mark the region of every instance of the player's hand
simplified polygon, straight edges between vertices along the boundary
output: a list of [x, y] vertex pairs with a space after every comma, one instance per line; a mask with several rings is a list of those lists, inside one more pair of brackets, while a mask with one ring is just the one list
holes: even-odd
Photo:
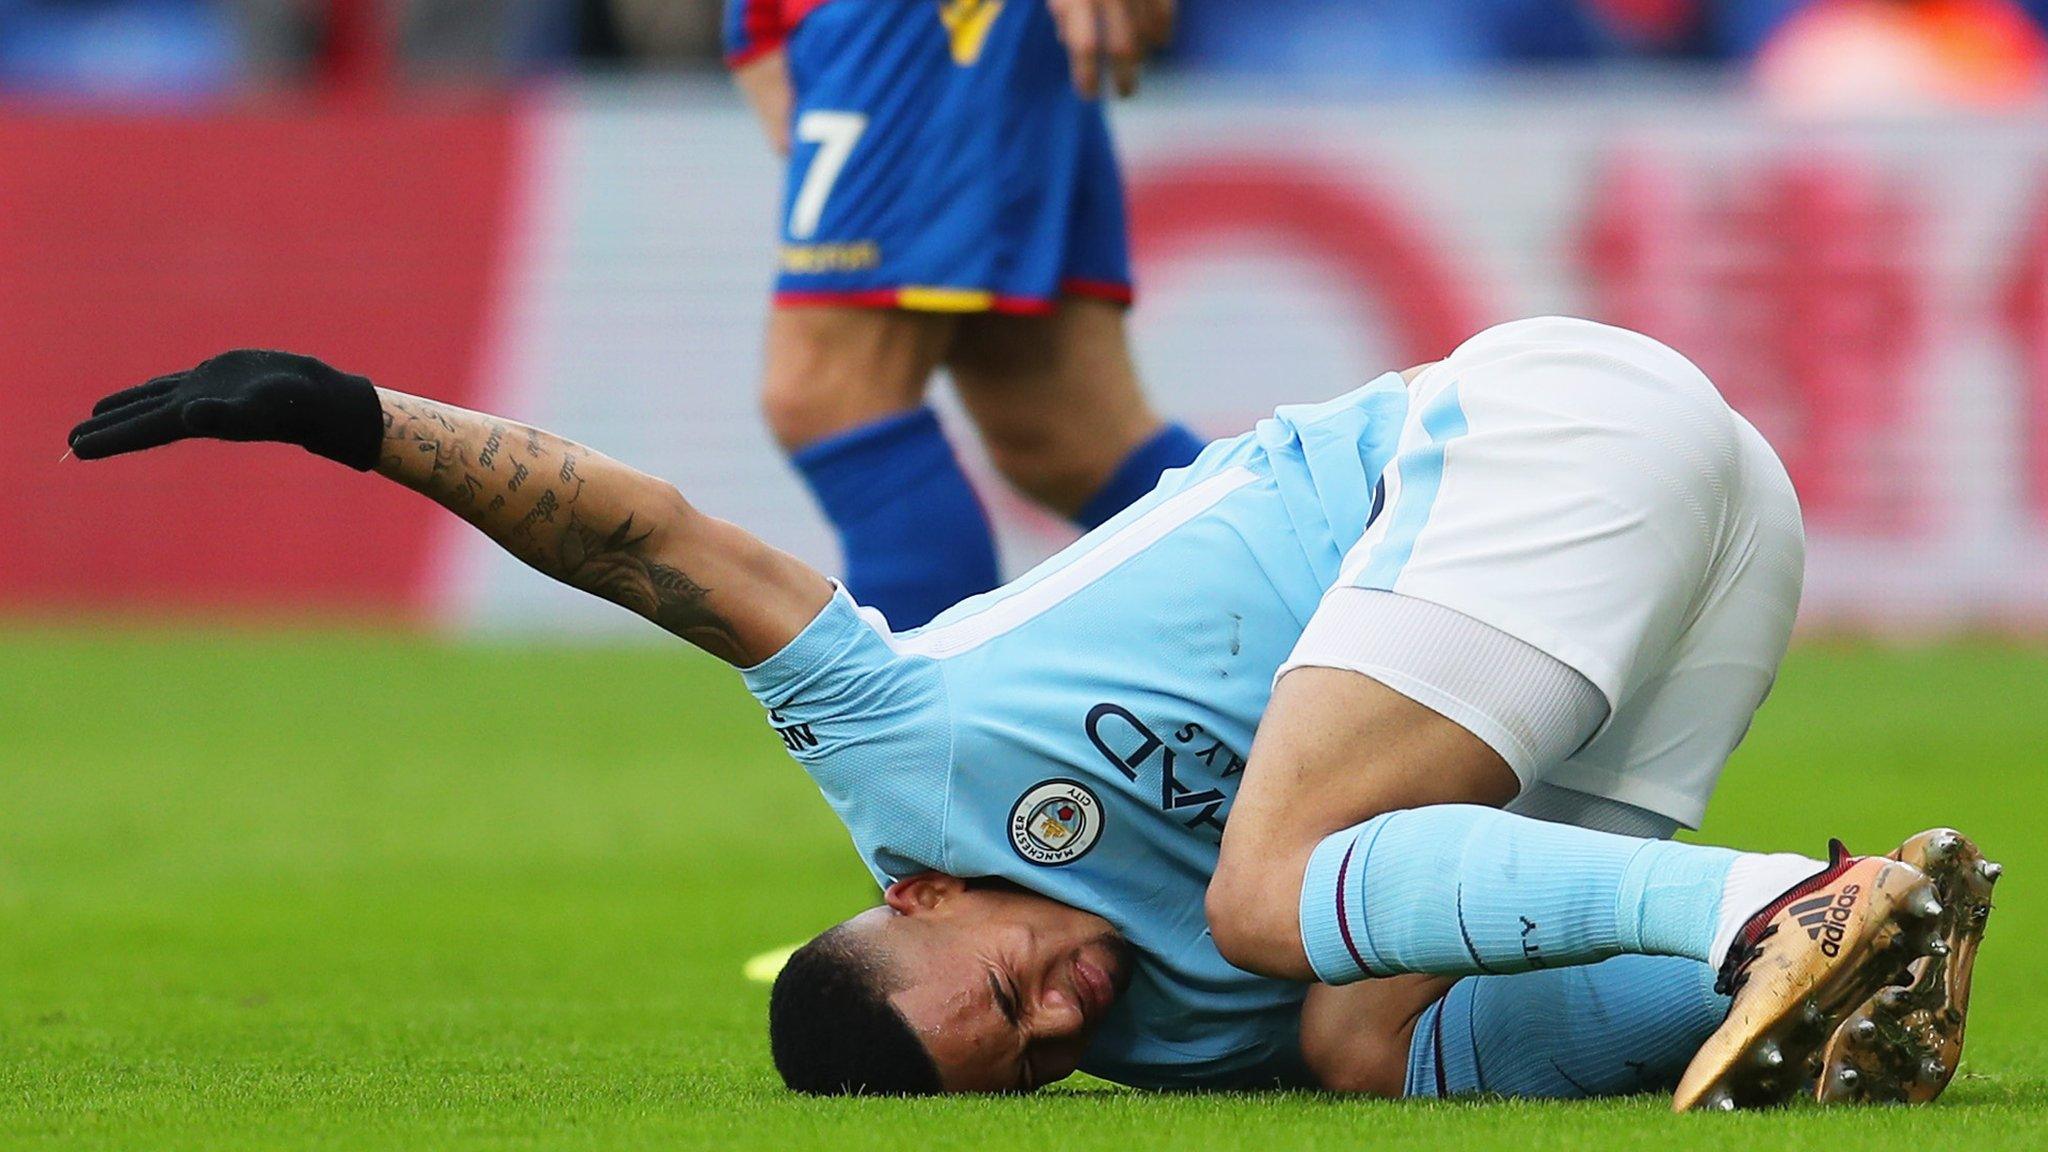
[[1093, 99], [1101, 93], [1102, 62], [1107, 59], [1116, 92], [1126, 97], [1135, 93], [1144, 57], [1170, 40], [1176, 17], [1175, 0], [1047, 0], [1061, 40], [1069, 53], [1074, 84], [1082, 96]]
[[275, 351], [237, 350], [212, 358], [188, 371], [160, 377], [103, 398], [69, 436], [70, 449], [81, 459], [98, 459], [156, 447], [189, 438], [295, 443], [316, 453], [365, 471], [377, 464], [383, 436], [382, 404], [369, 380], [340, 372], [313, 358]]

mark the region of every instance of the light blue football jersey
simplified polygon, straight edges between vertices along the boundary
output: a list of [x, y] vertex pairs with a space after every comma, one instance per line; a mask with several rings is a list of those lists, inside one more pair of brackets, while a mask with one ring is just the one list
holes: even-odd
[[922, 629], [891, 635], [879, 616], [841, 594], [784, 650], [744, 675], [787, 747], [819, 785], [880, 883], [932, 869], [963, 877], [998, 877], [1110, 920], [1140, 954], [1132, 985], [1094, 1039], [1082, 1068], [1112, 1081], [1155, 1088], [1299, 1083], [1298, 1018], [1304, 986], [1250, 975], [1224, 962], [1207, 933], [1203, 901], [1248, 749], [1280, 668], [1348, 552], [1375, 514], [1379, 477], [1393, 455], [1409, 400], [1399, 375], [1391, 373], [1334, 401], [1282, 409], [1244, 436], [1210, 445], [1190, 467], [1165, 474], [1155, 492], [1013, 583], [955, 606]]

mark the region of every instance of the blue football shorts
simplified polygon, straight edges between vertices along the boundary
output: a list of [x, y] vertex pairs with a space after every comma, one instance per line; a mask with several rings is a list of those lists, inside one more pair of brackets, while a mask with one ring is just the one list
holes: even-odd
[[1068, 61], [1043, 0], [828, 0], [802, 17], [785, 44], [795, 97], [790, 161], [783, 200], [776, 300], [779, 305], [838, 304], [948, 312], [1045, 313], [1062, 294], [1129, 302], [1131, 296], [1125, 197], [1101, 103], [1080, 98], [1071, 85]]

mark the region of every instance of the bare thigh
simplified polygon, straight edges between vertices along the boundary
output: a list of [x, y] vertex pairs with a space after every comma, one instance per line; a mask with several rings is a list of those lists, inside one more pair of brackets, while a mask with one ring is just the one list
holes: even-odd
[[1127, 455], [1155, 432], [1161, 423], [1144, 399], [1127, 343], [1123, 308], [1103, 301], [1064, 298], [1051, 316], [976, 315], [962, 319], [946, 362], [967, 413], [976, 424], [996, 468], [1021, 491], [1065, 516], [1077, 512], [1104, 484]]
[[796, 450], [829, 437], [914, 408], [923, 401], [932, 372], [944, 358], [957, 325], [957, 317], [886, 309], [806, 306], [774, 309], [770, 320], [762, 401], [765, 417], [778, 442], [787, 450]]
[[1387, 812], [1443, 804], [1504, 805], [1516, 796], [1520, 783], [1501, 756], [1474, 734], [1438, 713], [1365, 675], [1340, 669], [1302, 667], [1281, 677], [1257, 733], [1222, 842], [1219, 863], [1208, 890], [1207, 913], [1216, 945], [1233, 965], [1267, 976], [1314, 981], [1300, 937], [1298, 915], [1303, 876], [1312, 851], [1324, 837]]

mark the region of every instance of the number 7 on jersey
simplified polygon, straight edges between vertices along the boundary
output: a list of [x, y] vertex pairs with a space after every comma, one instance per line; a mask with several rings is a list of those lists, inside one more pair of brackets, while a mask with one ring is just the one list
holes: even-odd
[[799, 142], [819, 145], [807, 166], [790, 212], [787, 228], [790, 238], [798, 240], [810, 239], [816, 231], [831, 190], [868, 123], [866, 114], [812, 109], [801, 114], [795, 122], [795, 137]]

